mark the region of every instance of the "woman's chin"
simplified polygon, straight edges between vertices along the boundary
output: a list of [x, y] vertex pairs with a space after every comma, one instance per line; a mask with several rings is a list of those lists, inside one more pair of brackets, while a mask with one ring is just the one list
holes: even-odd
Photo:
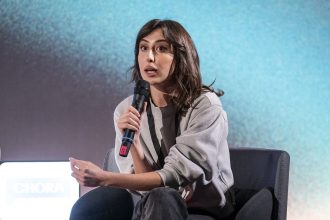
[[155, 77], [144, 77], [143, 79], [148, 82], [151, 86], [154, 85], [160, 84], [161, 83], [160, 80]]

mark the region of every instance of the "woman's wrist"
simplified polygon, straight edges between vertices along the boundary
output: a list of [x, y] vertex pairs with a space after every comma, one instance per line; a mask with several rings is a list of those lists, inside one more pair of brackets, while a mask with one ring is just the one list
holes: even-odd
[[132, 160], [133, 158], [134, 173], [143, 173], [152, 171], [152, 169], [150, 165], [146, 159], [144, 152], [141, 146], [137, 146], [133, 145], [131, 150]]
[[103, 171], [101, 175], [99, 186], [113, 186], [113, 182], [112, 184], [113, 178], [113, 173], [109, 171]]
[[143, 160], [145, 159], [145, 156], [142, 148], [139, 142], [137, 143], [138, 142], [134, 142], [132, 145], [131, 149], [131, 153], [133, 158], [136, 159], [136, 158], [142, 161]]

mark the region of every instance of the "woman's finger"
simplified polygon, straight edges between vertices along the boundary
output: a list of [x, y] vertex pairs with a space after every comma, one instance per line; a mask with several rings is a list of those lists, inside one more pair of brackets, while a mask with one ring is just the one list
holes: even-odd
[[71, 157], [69, 159], [72, 172], [73, 171], [74, 171], [78, 169], [79, 170], [78, 166], [75, 164], [77, 163], [76, 159], [75, 159]]
[[130, 112], [129, 112], [127, 117], [132, 121], [133, 121], [139, 124], [140, 120], [140, 117], [135, 114], [136, 113]]
[[127, 128], [128, 129], [130, 129], [136, 131], [138, 130], [140, 126], [135, 123], [131, 122], [125, 122], [127, 121], [119, 123], [118, 124], [118, 128], [122, 130], [122, 131]]
[[71, 170], [75, 172], [77, 171], [81, 171], [84, 166], [84, 161], [78, 160], [74, 158], [70, 157], [69, 159], [71, 168]]
[[133, 106], [129, 106], [128, 111], [132, 113], [138, 118], [140, 118], [141, 117], [139, 111], [135, 108]]
[[118, 119], [117, 126], [122, 130], [127, 129], [125, 128], [131, 129], [135, 131], [139, 129], [140, 125], [140, 119], [135, 115], [131, 112], [129, 112], [123, 115]]

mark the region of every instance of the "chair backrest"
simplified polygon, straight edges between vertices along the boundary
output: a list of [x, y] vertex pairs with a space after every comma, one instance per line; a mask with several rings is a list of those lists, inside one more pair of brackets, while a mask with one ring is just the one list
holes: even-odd
[[115, 152], [114, 148], [111, 148], [107, 153], [104, 159], [103, 164], [103, 169], [109, 171], [115, 172], [119, 172], [119, 170], [115, 160]]
[[272, 187], [274, 190], [275, 203], [274, 212], [275, 219], [282, 220], [286, 220], [287, 209], [288, 187], [290, 158], [287, 152], [280, 150], [255, 148], [230, 148], [231, 164], [235, 182], [234, 187], [241, 189], [248, 189], [259, 190], [265, 187]]

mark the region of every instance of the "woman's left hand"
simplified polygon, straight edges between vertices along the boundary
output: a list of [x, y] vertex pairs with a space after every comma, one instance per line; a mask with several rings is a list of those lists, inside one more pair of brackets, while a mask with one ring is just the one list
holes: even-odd
[[86, 161], [75, 159], [70, 157], [69, 159], [71, 164], [72, 176], [73, 177], [78, 181], [78, 183], [84, 186], [93, 187], [100, 186], [105, 179], [105, 172], [106, 172], [96, 165], [88, 161]]

